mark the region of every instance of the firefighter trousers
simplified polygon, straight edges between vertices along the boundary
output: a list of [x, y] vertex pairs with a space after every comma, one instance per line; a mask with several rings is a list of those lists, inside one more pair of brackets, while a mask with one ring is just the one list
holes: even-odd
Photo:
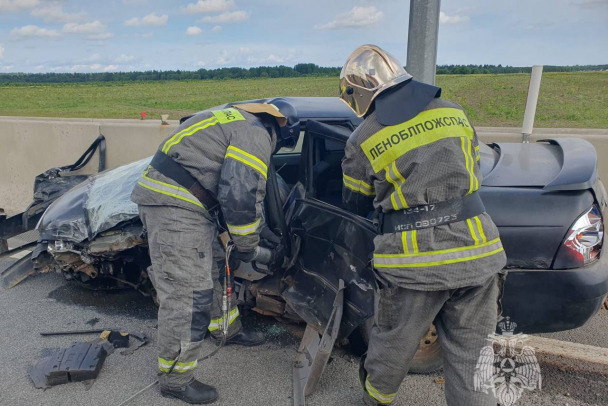
[[495, 332], [497, 320], [497, 300], [499, 292], [499, 276], [492, 276], [484, 285], [441, 291], [420, 291], [398, 287], [381, 289], [375, 323], [371, 333], [367, 355], [364, 366], [367, 377], [365, 382], [364, 399], [367, 405], [389, 404], [393, 401], [399, 388], [409, 369], [410, 363], [430, 325], [434, 323], [442, 350], [445, 381], [445, 395], [448, 406], [495, 406], [497, 402], [492, 393], [487, 394], [473, 390], [475, 369], [482, 348], [488, 344], [487, 335]]
[[[152, 265], [149, 269], [149, 276], [158, 296], [159, 303], [158, 318], [158, 364], [160, 373], [159, 380], [162, 387], [180, 387], [190, 382], [198, 365], [203, 340], [208, 330], [218, 337], [223, 320], [221, 308], [222, 289], [218, 279], [219, 275], [217, 260], [222, 257], [221, 248], [218, 241], [216, 224], [208, 214], [173, 206], [147, 206], [139, 205], [140, 217], [148, 233], [148, 242]], [[236, 334], [241, 328], [237, 305], [234, 300], [229, 315], [229, 336]], [[172, 372], [168, 373], [174, 363]]]

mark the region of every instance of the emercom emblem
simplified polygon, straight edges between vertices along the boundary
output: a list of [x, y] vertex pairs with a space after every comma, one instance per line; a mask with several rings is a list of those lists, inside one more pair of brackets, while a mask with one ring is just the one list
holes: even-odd
[[534, 348], [524, 345], [529, 336], [522, 334], [513, 334], [517, 324], [510, 321], [509, 316], [499, 323], [501, 334], [488, 334], [488, 339], [492, 344], [482, 348], [475, 370], [474, 381], [474, 390], [486, 393], [492, 392], [502, 406], [513, 406], [526, 390], [541, 389], [542, 382], [540, 368]]

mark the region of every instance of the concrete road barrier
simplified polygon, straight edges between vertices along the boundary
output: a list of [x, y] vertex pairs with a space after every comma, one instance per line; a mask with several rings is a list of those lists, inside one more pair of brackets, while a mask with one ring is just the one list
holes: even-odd
[[[92, 142], [102, 133], [106, 139], [106, 168], [110, 169], [152, 155], [162, 140], [168, 136], [179, 122], [170, 120], [169, 125], [161, 125], [160, 120], [114, 120], [26, 118], [18, 117], [0, 117], [0, 207], [5, 209], [9, 215], [24, 210], [32, 200], [34, 180], [35, 176], [53, 167], [68, 165], [74, 163]], [[98, 166], [98, 154], [79, 173], [96, 173]]]
[[[34, 177], [50, 168], [71, 164], [81, 155], [100, 133], [106, 137], [107, 143], [106, 165], [108, 169], [122, 165], [153, 154], [162, 139], [168, 136], [179, 122], [175, 120], [169, 121], [169, 125], [161, 125], [161, 120], [78, 119], [4, 117], [0, 117], [0, 207], [5, 209], [9, 215], [22, 211], [32, 200]], [[608, 155], [608, 129], [536, 129], [531, 140], [537, 139], [560, 137], [581, 137], [593, 143], [600, 157]], [[520, 129], [503, 127], [477, 127], [478, 133], [482, 142], [521, 142]], [[599, 160], [600, 177], [608, 180], [608, 161]], [[80, 172], [85, 173], [95, 173], [98, 165], [97, 156]]]

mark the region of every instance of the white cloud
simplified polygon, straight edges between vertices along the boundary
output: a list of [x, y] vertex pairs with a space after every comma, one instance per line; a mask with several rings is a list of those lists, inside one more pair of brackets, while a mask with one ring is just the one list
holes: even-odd
[[131, 55], [128, 55], [122, 54], [114, 60], [117, 63], [127, 63], [132, 61], [135, 60], [135, 56]]
[[470, 18], [467, 16], [453, 15], [455, 16], [449, 16], [441, 10], [440, 15], [440, 24], [455, 24], [469, 22]]
[[96, 21], [81, 24], [75, 23], [65, 23], [62, 29], [63, 33], [78, 34], [87, 34], [92, 35], [97, 34], [101, 34], [106, 30], [106, 25], [102, 24], [100, 21], [96, 20]]
[[196, 36], [202, 34], [202, 32], [203, 32], [201, 28], [194, 26], [189, 26], [186, 31], [186, 35], [191, 36]]
[[43, 28], [33, 25], [27, 25], [20, 28], [15, 28], [11, 30], [11, 35], [19, 37], [56, 37], [60, 34], [55, 30]]
[[203, 17], [201, 21], [209, 23], [221, 24], [226, 23], [233, 23], [243, 21], [249, 18], [249, 14], [245, 11], [241, 10], [236, 11], [223, 13], [219, 15], [215, 16], [209, 16]]
[[163, 26], [167, 24], [168, 19], [168, 15], [157, 16], [154, 12], [144, 17], [140, 18], [135, 17], [125, 21], [124, 25], [127, 26], [139, 27], [148, 26]]
[[0, 44], [0, 58], [1, 60], [4, 56], [5, 49], [3, 45]]
[[355, 6], [350, 11], [337, 15], [333, 21], [322, 25], [315, 25], [314, 29], [319, 29], [323, 30], [330, 29], [353, 28], [359, 28], [379, 24], [384, 18], [384, 14], [374, 6], [366, 7], [359, 7]]
[[31, 13], [32, 16], [42, 18], [45, 22], [52, 23], [58, 23], [79, 22], [85, 20], [87, 16], [87, 12], [73, 13], [65, 13], [60, 5], [52, 5], [47, 7], [39, 8], [34, 9]]
[[199, 13], [221, 13], [234, 8], [235, 6], [234, 0], [198, 0], [198, 3], [191, 3], [186, 6], [183, 10], [188, 13], [192, 14]]
[[2, 66], [3, 69], [8, 72], [9, 71], [11, 71], [13, 69], [14, 65], [5, 65], [7, 66]]
[[211, 32], [220, 32], [222, 29], [222, 27], [218, 25], [214, 26], [211, 30]]
[[40, 0], [0, 0], [0, 12], [11, 12], [18, 11], [35, 8], [40, 4]]

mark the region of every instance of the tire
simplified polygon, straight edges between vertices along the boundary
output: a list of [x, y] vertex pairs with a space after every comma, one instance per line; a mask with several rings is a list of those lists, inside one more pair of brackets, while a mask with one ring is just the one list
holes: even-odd
[[[435, 328], [432, 324], [427, 333], [420, 342], [420, 345], [410, 365], [409, 373], [416, 374], [429, 374], [442, 369], [442, 351]], [[373, 324], [373, 318], [369, 318], [366, 322], [353, 332], [349, 338], [351, 351], [357, 355], [364, 354], [367, 348]]]

